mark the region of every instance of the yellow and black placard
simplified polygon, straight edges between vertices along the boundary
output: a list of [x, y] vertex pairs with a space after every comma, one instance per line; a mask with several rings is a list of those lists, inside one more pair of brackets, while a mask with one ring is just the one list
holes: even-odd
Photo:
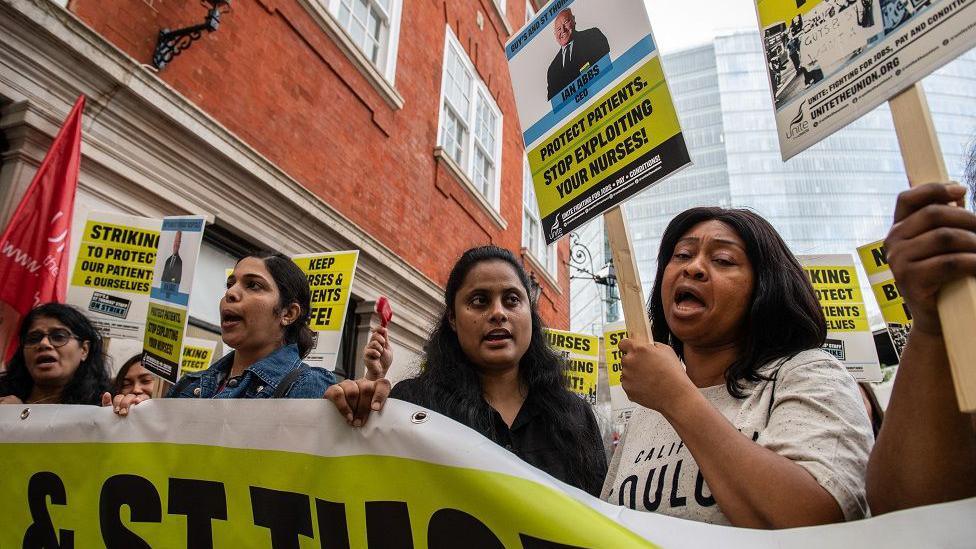
[[869, 331], [867, 316], [860, 287], [858, 283], [856, 270], [853, 265], [805, 265], [804, 269], [813, 287], [821, 306], [827, 325], [828, 331], [842, 332]]
[[307, 276], [311, 292], [311, 315], [310, 326], [315, 331], [341, 331], [343, 324], [353, 278], [358, 258], [358, 251], [297, 256], [293, 259]]
[[184, 373], [189, 373], [201, 371], [209, 368], [213, 360], [215, 352], [216, 342], [204, 339], [187, 337], [184, 340], [182, 355], [181, 370]]
[[528, 152], [528, 156], [546, 240], [551, 243], [570, 231], [671, 173], [690, 163], [676, 113], [658, 56], [653, 56], [619, 83], [541, 141]]
[[551, 347], [563, 356], [566, 361], [566, 369], [564, 373], [568, 389], [577, 394], [592, 405], [597, 404], [599, 357], [599, 341], [597, 337], [585, 334], [569, 332], [551, 329], [545, 329], [547, 339]]
[[833, 254], [829, 255], [810, 255], [798, 257], [818, 299], [826, 322], [827, 334], [822, 348], [839, 360], [858, 381], [879, 381], [883, 378], [873, 335], [869, 323], [854, 259], [850, 254]]
[[883, 241], [879, 241], [858, 248], [858, 254], [861, 262], [867, 274], [874, 295], [878, 303], [893, 343], [896, 352], [899, 358], [906, 343], [912, 322], [912, 315], [897, 286], [887, 261], [886, 253]]
[[172, 382], [177, 373], [181, 359], [181, 352], [188, 311], [184, 308], [165, 305], [155, 302], [149, 302], [144, 339], [144, 348], [146, 352], [143, 356], [144, 366], [166, 379]]
[[71, 285], [96, 289], [122, 291], [136, 294], [149, 295], [159, 240], [159, 231], [137, 227], [118, 225], [96, 220], [89, 219], [86, 224], [71, 281]]
[[889, 324], [894, 323], [910, 327], [912, 316], [895, 282], [894, 278], [888, 265], [883, 241], [880, 241], [858, 248], [859, 257], [868, 275], [871, 286], [885, 320]]
[[607, 366], [608, 380], [613, 416], [615, 424], [622, 425], [628, 421], [635, 405], [627, 396], [621, 385], [621, 360], [622, 356], [619, 347], [620, 342], [628, 336], [627, 330], [623, 328], [621, 322], [618, 326], [609, 326], [603, 335], [606, 362]]

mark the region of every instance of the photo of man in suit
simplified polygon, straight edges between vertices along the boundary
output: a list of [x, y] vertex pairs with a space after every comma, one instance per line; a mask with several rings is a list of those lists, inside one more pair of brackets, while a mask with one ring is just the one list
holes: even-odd
[[177, 231], [173, 242], [172, 255], [165, 260], [162, 276], [162, 282], [179, 285], [182, 278], [182, 260], [179, 254], [181, 245], [182, 231]]
[[548, 69], [547, 76], [548, 87], [547, 98], [549, 101], [579, 76], [582, 70], [610, 53], [609, 43], [605, 35], [597, 28], [586, 29], [577, 31], [575, 18], [571, 10], [567, 8], [560, 12], [555, 18], [553, 28], [556, 40], [560, 48]]

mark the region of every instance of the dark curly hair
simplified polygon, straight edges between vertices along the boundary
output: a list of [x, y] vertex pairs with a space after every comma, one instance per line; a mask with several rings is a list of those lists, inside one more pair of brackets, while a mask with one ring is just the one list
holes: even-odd
[[75, 307], [58, 303], [47, 303], [33, 309], [24, 318], [20, 326], [18, 349], [0, 378], [0, 395], [14, 395], [26, 402], [32, 391], [34, 382], [29, 373], [25, 360], [23, 342], [35, 321], [39, 318], [55, 319], [65, 325], [82, 342], [88, 342], [89, 346], [88, 355], [80, 364], [71, 380], [62, 390], [60, 404], [81, 404], [100, 405], [102, 393], [110, 390], [110, 382], [107, 370], [102, 339], [87, 317]]
[[665, 316], [662, 295], [663, 272], [671, 259], [678, 241], [698, 223], [715, 220], [728, 225], [745, 243], [746, 253], [754, 272], [754, 287], [750, 308], [744, 321], [745, 331], [741, 354], [725, 373], [727, 391], [736, 398], [745, 397], [741, 381], [757, 382], [765, 378], [757, 370], [773, 361], [790, 358], [802, 351], [822, 347], [826, 337], [826, 321], [812, 286], [798, 261], [777, 232], [767, 220], [750, 210], [713, 207], [699, 207], [684, 211], [671, 221], [663, 234], [658, 256], [656, 277], [650, 301], [649, 312], [654, 340], [672, 345], [678, 357], [683, 357], [683, 343], [671, 332]]
[[[425, 361], [414, 385], [417, 389], [409, 400], [445, 415], [492, 438], [494, 433], [491, 409], [484, 398], [478, 369], [463, 352], [457, 335], [450, 325], [458, 292], [469, 272], [479, 263], [490, 261], [504, 262], [513, 268], [527, 295], [531, 296], [529, 276], [510, 251], [494, 246], [483, 246], [467, 250], [454, 266], [449, 276], [444, 295], [444, 309], [425, 346]], [[541, 421], [559, 453], [564, 456], [572, 479], [583, 479], [580, 488], [595, 494], [601, 488], [605, 472], [605, 457], [602, 442], [595, 433], [595, 420], [589, 406], [567, 389], [564, 374], [566, 364], [548, 344], [536, 303], [530, 300], [532, 337], [528, 347], [519, 364], [519, 377], [540, 410]]]

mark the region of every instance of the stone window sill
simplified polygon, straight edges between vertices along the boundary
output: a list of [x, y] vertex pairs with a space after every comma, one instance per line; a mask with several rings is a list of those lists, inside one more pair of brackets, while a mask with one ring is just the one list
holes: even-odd
[[501, 216], [495, 208], [482, 193], [478, 191], [471, 180], [456, 162], [441, 146], [434, 149], [434, 156], [447, 170], [467, 192], [497, 226], [504, 231], [507, 227], [507, 222]]

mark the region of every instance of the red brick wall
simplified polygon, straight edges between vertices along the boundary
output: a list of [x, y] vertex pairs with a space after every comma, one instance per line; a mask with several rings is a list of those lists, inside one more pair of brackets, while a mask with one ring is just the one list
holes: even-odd
[[[275, 164], [432, 279], [443, 286], [452, 264], [464, 249], [490, 242], [518, 252], [521, 245], [522, 143], [504, 51], [505, 30], [489, 0], [403, 0], [395, 86], [406, 102], [400, 111], [391, 108], [326, 33], [296, 0], [234, 0], [218, 31], [203, 36], [162, 71], [160, 77]], [[503, 112], [501, 212], [509, 226], [502, 232], [433, 156], [437, 136], [445, 25], [449, 23]], [[160, 28], [178, 28], [202, 22], [207, 9], [196, 0], [72, 0], [69, 8], [98, 33], [143, 64], [150, 62]], [[542, 314], [550, 326], [568, 327], [568, 272], [560, 268], [560, 293], [543, 281]], [[509, 0], [507, 15], [516, 30], [524, 19], [524, 1]], [[560, 248], [561, 263], [569, 256], [565, 241]], [[484, 15], [484, 30], [477, 28], [477, 11]]]

